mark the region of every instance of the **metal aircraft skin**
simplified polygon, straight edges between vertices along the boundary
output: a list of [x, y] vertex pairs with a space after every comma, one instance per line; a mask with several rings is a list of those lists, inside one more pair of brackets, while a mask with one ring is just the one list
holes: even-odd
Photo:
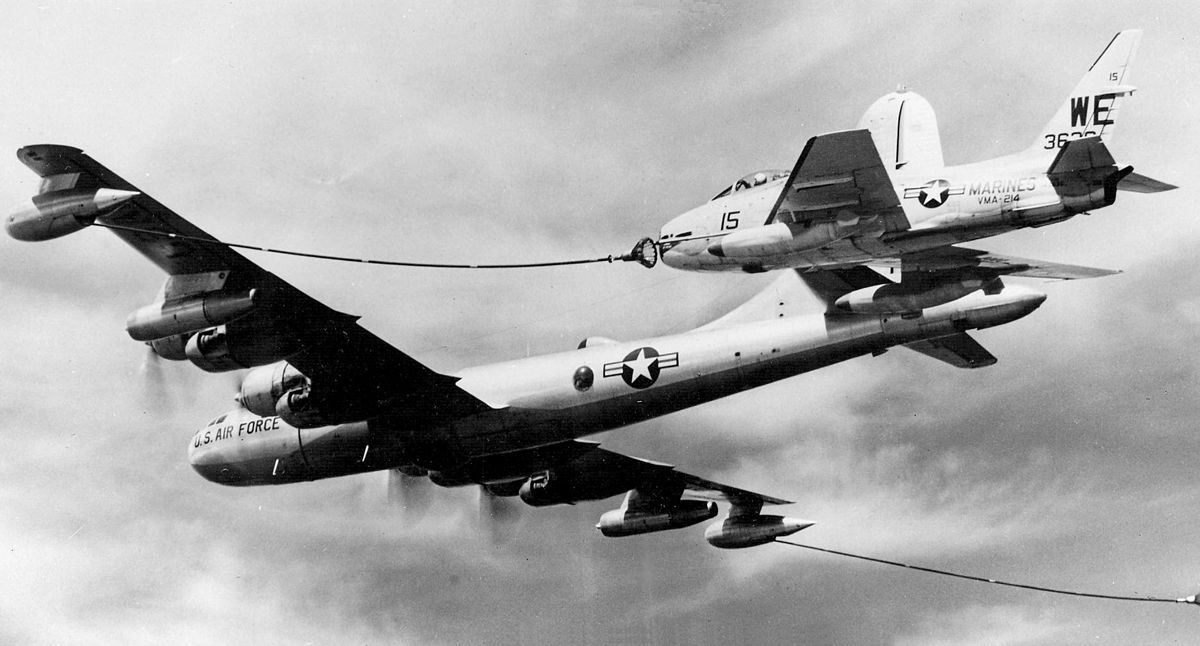
[[[664, 263], [683, 270], [756, 272], [784, 268], [815, 271], [867, 264], [902, 269], [901, 286], [892, 290], [929, 304], [943, 301], [983, 287], [1000, 274], [1066, 279], [1106, 275], [1112, 271], [1007, 257], [952, 245], [1024, 228], [1049, 225], [1114, 203], [1118, 191], [1159, 192], [1176, 187], [1134, 173], [1131, 166], [1118, 167], [1107, 149], [1122, 107], [1135, 88], [1125, 82], [1142, 33], [1129, 29], [1116, 34], [1067, 99], [1024, 152], [961, 166], [945, 166], [934, 111], [924, 98], [905, 90], [885, 95], [870, 106], [855, 129], [810, 138], [793, 170], [769, 170], [747, 175], [703, 205], [673, 219], [661, 229], [659, 243]], [[851, 311], [890, 311], [870, 290], [844, 299], [840, 306]]]
[[[17, 158], [43, 179], [38, 194], [15, 210], [4, 223], [12, 238], [35, 241], [59, 237], [96, 224], [106, 226], [168, 274], [158, 298], [127, 317], [127, 332], [163, 359], [189, 361], [210, 373], [246, 369], [236, 408], [213, 418], [191, 437], [187, 459], [202, 477], [228, 486], [283, 484], [387, 469], [399, 494], [426, 478], [441, 486], [478, 485], [485, 505], [512, 495], [535, 507], [626, 495], [622, 506], [603, 515], [597, 527], [607, 536], [625, 536], [688, 526], [717, 516], [717, 500], [730, 504], [726, 516], [706, 529], [705, 538], [718, 548], [750, 547], [808, 527], [812, 522], [760, 513], [763, 505], [787, 504], [786, 500], [706, 480], [664, 464], [611, 452], [578, 438], [646, 420], [839, 362], [902, 345], [959, 367], [980, 367], [997, 360], [965, 333], [1025, 317], [1042, 303], [1046, 295], [1018, 285], [1002, 285], [900, 315], [846, 313], [836, 306], [838, 299], [859, 289], [893, 285], [889, 279], [866, 266], [805, 275], [789, 271], [754, 298], [718, 320], [689, 332], [626, 342], [591, 337], [570, 351], [466, 368], [449, 375], [433, 371], [358, 325], [354, 316], [334, 311], [233, 251], [76, 148], [40, 144], [20, 149]], [[827, 305], [826, 315], [799, 315], [796, 295], [802, 279]]]

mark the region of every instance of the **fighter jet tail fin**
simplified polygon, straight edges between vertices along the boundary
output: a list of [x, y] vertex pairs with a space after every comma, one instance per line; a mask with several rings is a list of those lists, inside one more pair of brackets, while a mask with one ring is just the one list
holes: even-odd
[[881, 160], [890, 172], [924, 174], [940, 171], [945, 166], [935, 112], [927, 100], [914, 92], [902, 88], [896, 92], [885, 95], [873, 103], [863, 115], [858, 124], [858, 129], [868, 129], [879, 152]]
[[1072, 140], [1096, 135], [1110, 142], [1120, 109], [1125, 98], [1134, 92], [1135, 88], [1127, 83], [1127, 73], [1136, 53], [1142, 32], [1136, 29], [1119, 32], [1113, 38], [1031, 145], [1030, 151], [1050, 155]]

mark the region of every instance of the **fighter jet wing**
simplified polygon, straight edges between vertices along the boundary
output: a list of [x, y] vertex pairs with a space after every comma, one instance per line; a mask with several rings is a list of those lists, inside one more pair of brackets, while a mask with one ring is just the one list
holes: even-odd
[[863, 129], [820, 135], [809, 140], [766, 222], [805, 223], [838, 220], [851, 225], [856, 217], [860, 222], [876, 217], [886, 233], [907, 230], [910, 226], [899, 202], [894, 188], [868, 130]]
[[948, 246], [928, 251], [904, 255], [898, 259], [878, 261], [879, 266], [898, 266], [904, 272], [943, 272], [970, 271], [988, 276], [1014, 276], [1060, 280], [1073, 280], [1098, 277], [1120, 273], [1120, 271], [1013, 257], [962, 247]]
[[358, 325], [356, 316], [337, 312], [261, 268], [155, 200], [75, 147], [56, 145], [32, 145], [18, 150], [18, 159], [44, 179], [39, 193], [72, 188], [106, 188], [140, 192], [97, 220], [100, 224], [121, 227], [112, 231], [169, 275], [162, 297], [170, 300], [215, 289], [255, 293], [255, 312], [235, 322], [240, 328], [257, 333], [271, 332], [282, 346], [296, 349], [286, 359], [325, 391], [359, 401], [381, 401], [399, 396], [420, 396], [448, 412], [484, 410], [487, 406], [455, 386], [456, 378], [436, 373]]

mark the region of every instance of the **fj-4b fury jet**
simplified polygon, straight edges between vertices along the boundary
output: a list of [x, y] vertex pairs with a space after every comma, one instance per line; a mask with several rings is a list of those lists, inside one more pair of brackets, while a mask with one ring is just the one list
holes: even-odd
[[[4, 226], [14, 239], [49, 240], [93, 225], [107, 227], [169, 275], [157, 299], [128, 316], [126, 331], [161, 358], [189, 362], [210, 373], [245, 369], [236, 408], [218, 415], [193, 434], [188, 444], [189, 463], [205, 479], [233, 486], [283, 484], [386, 469], [402, 501], [429, 481], [442, 486], [478, 485], [483, 511], [502, 509], [501, 497], [517, 497], [533, 507], [625, 496], [622, 506], [602, 515], [597, 526], [606, 536], [626, 536], [689, 526], [717, 516], [717, 501], [728, 503], [727, 514], [704, 531], [707, 541], [721, 548], [759, 545], [810, 526], [808, 521], [760, 513], [763, 507], [788, 501], [690, 475], [665, 464], [623, 455], [578, 438], [646, 420], [859, 356], [880, 354], [899, 344], [959, 367], [980, 367], [996, 360], [965, 332], [1011, 322], [1036, 310], [1046, 295], [1013, 284], [969, 295], [904, 315], [841, 312], [834, 306], [845, 294], [893, 283], [865, 266], [801, 275], [788, 271], [762, 293], [720, 319], [690, 332], [626, 342], [590, 337], [570, 351], [460, 369], [450, 375], [433, 371], [357, 324], [357, 317], [332, 310], [219, 242], [76, 148], [41, 144], [18, 150], [18, 159], [43, 179], [38, 194], [9, 214]], [[792, 289], [802, 279], [826, 303], [827, 315], [800, 316]]]
[[901, 283], [846, 294], [836, 305], [843, 310], [861, 312], [906, 312], [951, 301], [975, 290], [998, 290], [1000, 275], [1069, 279], [1104, 275], [1116, 272], [994, 255], [953, 245], [1026, 227], [1040, 227], [1113, 204], [1118, 190], [1147, 193], [1169, 190], [1175, 187], [1134, 173], [1132, 166], [1118, 167], [1107, 148], [1124, 101], [1135, 89], [1125, 81], [1142, 32], [1130, 29], [1116, 35], [1027, 150], [1010, 156], [959, 166], [945, 166], [935, 116], [928, 101], [904, 90], [886, 95], [870, 106], [855, 129], [810, 138], [793, 170], [767, 170], [745, 176], [706, 203], [674, 219], [662, 228], [658, 242], [664, 263], [685, 270], [758, 272], [780, 268], [819, 271], [867, 264], [901, 270]]

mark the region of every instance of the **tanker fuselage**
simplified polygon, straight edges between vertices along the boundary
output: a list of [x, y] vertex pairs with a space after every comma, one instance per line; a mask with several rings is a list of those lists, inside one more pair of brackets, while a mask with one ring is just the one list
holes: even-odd
[[[1011, 284], [995, 295], [977, 292], [947, 304], [923, 310], [919, 316], [839, 314], [779, 318], [725, 327], [714, 327], [626, 343], [603, 344], [565, 352], [469, 368], [458, 373], [458, 386], [492, 408], [474, 415], [427, 424], [427, 412], [409, 408], [350, 424], [296, 429], [275, 416], [261, 417], [241, 408], [226, 414], [196, 433], [189, 448], [190, 463], [204, 478], [227, 485], [281, 484], [411, 465], [448, 474], [471, 458], [544, 446], [633, 424], [896, 345], [1002, 324], [1028, 315], [1044, 301], [1045, 294]], [[527, 473], [474, 474], [460, 484], [510, 481]], [[438, 481], [454, 483], [449, 474]]]

